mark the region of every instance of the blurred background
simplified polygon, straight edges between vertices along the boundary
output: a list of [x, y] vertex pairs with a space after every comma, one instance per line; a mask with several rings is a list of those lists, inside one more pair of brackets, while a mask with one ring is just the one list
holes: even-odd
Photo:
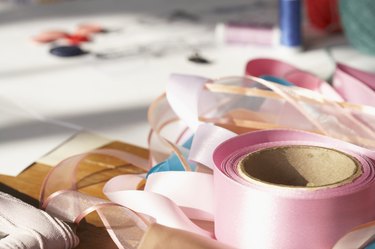
[[[50, 145], [40, 149], [39, 153], [56, 146], [81, 130], [87, 130], [111, 139], [120, 140], [145, 147], [148, 132], [147, 109], [151, 102], [164, 92], [170, 73], [194, 74], [214, 78], [244, 74], [246, 62], [251, 59], [260, 57], [280, 59], [329, 80], [338, 61], [361, 69], [375, 72], [375, 61], [373, 44], [374, 2], [363, 0], [306, 0], [302, 1], [250, 0], [105, 0], [0, 0], [0, 155], [12, 155], [9, 148], [36, 148], [35, 144]], [[284, 43], [280, 40], [286, 33], [289, 37]], [[291, 27], [281, 25], [284, 19]], [[9, 162], [0, 160], [1, 165]]]

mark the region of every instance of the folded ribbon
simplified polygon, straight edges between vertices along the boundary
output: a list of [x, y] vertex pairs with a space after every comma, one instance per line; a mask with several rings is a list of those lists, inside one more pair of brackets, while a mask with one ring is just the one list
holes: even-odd
[[[243, 77], [230, 77], [213, 81], [208, 79], [204, 81], [193, 77], [179, 75], [172, 76], [167, 88], [167, 99], [169, 95], [183, 96], [179, 98], [168, 98], [171, 107], [181, 120], [188, 124], [191, 130], [195, 131], [200, 123], [213, 123], [239, 133], [263, 129], [288, 128], [304, 130], [327, 135], [370, 148], [375, 148], [374, 135], [375, 108], [368, 106], [364, 106], [343, 102], [333, 101], [320, 94], [307, 89], [293, 86], [284, 86], [251, 76]], [[191, 89], [188, 80], [179, 80], [184, 77], [189, 78], [197, 86]], [[195, 102], [184, 101], [184, 95], [194, 96]], [[258, 89], [258, 85], [264, 86], [268, 90]], [[188, 112], [189, 116], [184, 114]]]
[[35, 208], [7, 194], [0, 192], [0, 234], [2, 234], [0, 241], [0, 248], [7, 249], [46, 249], [50, 248], [61, 249], [68, 249], [73, 248], [78, 245], [78, 238], [75, 234], [70, 226], [57, 218], [53, 217], [41, 210]]
[[[149, 171], [147, 181], [140, 175], [117, 176], [105, 184], [104, 193], [115, 204], [76, 194], [77, 186], [75, 176], [80, 162], [87, 155], [80, 155], [66, 160], [56, 167], [46, 180], [42, 201], [47, 209], [58, 216], [66, 216], [63, 202], [75, 203], [70, 220], [78, 221], [91, 211], [97, 210], [119, 248], [158, 248], [162, 242], [164, 248], [175, 248], [179, 241], [178, 248], [188, 248], [188, 240], [193, 238], [196, 248], [303, 248], [329, 248], [340, 249], [359, 248], [365, 246], [371, 241], [375, 224], [370, 222], [375, 219], [375, 194], [374, 152], [364, 148], [375, 148], [375, 134], [370, 121], [375, 119], [375, 108], [343, 102], [342, 98], [325, 82], [310, 74], [278, 61], [262, 59], [248, 64], [247, 71], [250, 76], [213, 80], [195, 76], [173, 75], [167, 87], [166, 94], [154, 101], [149, 110], [149, 121], [152, 128], [149, 137], [151, 165], [159, 164]], [[148, 171], [150, 165], [118, 151], [102, 150], [91, 152], [115, 157], [133, 163]], [[123, 218], [136, 233], [123, 234], [111, 224], [121, 225], [114, 210], [105, 212], [106, 208], [118, 210]], [[312, 133], [280, 129], [254, 132], [241, 135], [235, 134], [271, 128], [293, 128], [324, 134], [347, 142]], [[276, 84], [258, 77], [272, 80], [273, 76], [285, 80]], [[194, 133], [192, 146], [186, 146]], [[154, 231], [162, 233], [156, 236]]]
[[245, 73], [249, 75], [262, 78], [263, 75], [270, 75], [274, 77], [277, 77], [292, 83], [296, 86], [304, 88], [318, 92], [325, 96], [326, 98], [337, 101], [342, 101], [343, 99], [328, 83], [316, 76], [306, 71], [300, 69], [282, 61], [277, 60], [273, 59], [263, 58], [259, 58], [257, 59], [251, 60], [247, 63]]
[[[192, 147], [191, 155], [195, 161], [204, 163], [214, 169], [214, 176], [195, 172], [158, 172], [150, 175], [145, 188], [146, 192], [136, 192], [124, 189], [120, 184], [126, 182], [126, 175], [108, 182], [105, 191], [110, 200], [139, 212], [153, 216], [157, 223], [195, 233], [207, 237], [207, 232], [191, 222], [187, 217], [204, 220], [202, 213], [211, 214], [214, 219], [215, 235], [217, 240], [235, 248], [333, 248], [337, 249], [358, 248], [365, 245], [371, 240], [371, 236], [362, 232], [348, 243], [334, 245], [343, 236], [356, 226], [375, 220], [375, 197], [372, 193], [375, 189], [374, 152], [342, 141], [319, 135], [297, 131], [285, 130], [260, 131], [236, 136], [221, 128], [210, 125], [204, 125], [198, 128]], [[255, 156], [265, 153], [261, 158], [250, 162], [248, 175], [241, 173], [239, 166], [246, 158]], [[294, 163], [296, 167], [289, 175], [285, 173]], [[164, 248], [175, 248], [167, 243]], [[215, 163], [209, 161], [212, 154]], [[250, 170], [254, 168], [258, 169], [255, 173]]]
[[[56, 217], [77, 224], [89, 213], [96, 211], [103, 222], [113, 240], [119, 248], [133, 249], [138, 248], [159, 249], [162, 243], [164, 248], [176, 248], [176, 244], [182, 241], [185, 243], [178, 248], [190, 248], [192, 238], [195, 248], [221, 248], [229, 249], [231, 248], [211, 238], [213, 233], [197, 226], [185, 216], [184, 211], [190, 217], [209, 220], [213, 218], [209, 212], [212, 208], [212, 202], [208, 201], [206, 207], [195, 203], [195, 207], [190, 207], [191, 201], [180, 198], [180, 204], [187, 203], [187, 208], [181, 209], [168, 198], [166, 192], [162, 195], [158, 192], [166, 190], [156, 182], [152, 190], [150, 188], [153, 176], [149, 177], [146, 191], [141, 191], [144, 182], [144, 178], [138, 175], [130, 174], [113, 178], [106, 185], [103, 191], [113, 202], [79, 193], [79, 183], [85, 176], [77, 175], [81, 163], [88, 155], [99, 154], [116, 158], [129, 162], [142, 168], [147, 167], [143, 159], [123, 151], [102, 149], [69, 158], [63, 161], [53, 169], [45, 180], [41, 194], [42, 207], [49, 213]], [[199, 173], [205, 185], [211, 186], [211, 175]], [[187, 174], [178, 181], [169, 183], [179, 184], [183, 187], [191, 177]], [[203, 193], [202, 197], [213, 197], [209, 187]], [[169, 189], [170, 196], [180, 196], [173, 189]], [[142, 169], [133, 170], [133, 173], [142, 172]], [[157, 225], [152, 217], [157, 217]], [[186, 193], [192, 190], [191, 187]], [[198, 205], [202, 210], [197, 209]], [[167, 174], [171, 172], [162, 172]], [[173, 228], [181, 228], [182, 230]]]
[[333, 79], [333, 85], [336, 91], [347, 101], [359, 104], [375, 106], [375, 95], [374, 91], [375, 87], [375, 74], [367, 72], [342, 64], [338, 64], [335, 71]]

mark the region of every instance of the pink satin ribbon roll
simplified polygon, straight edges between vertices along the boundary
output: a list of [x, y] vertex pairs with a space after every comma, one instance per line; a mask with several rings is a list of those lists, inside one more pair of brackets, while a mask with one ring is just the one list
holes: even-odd
[[[206, 124], [198, 128], [191, 148], [190, 159], [202, 163], [214, 169], [214, 175], [195, 172], [160, 172], [150, 175], [144, 191], [135, 190], [143, 178], [129, 175], [116, 177], [106, 184], [104, 191], [109, 199], [134, 211], [153, 216], [157, 223], [187, 231], [203, 236], [201, 246], [207, 243], [213, 248], [218, 245], [222, 248], [262, 248], [266, 249], [287, 248], [327, 248], [342, 249], [359, 248], [372, 239], [373, 229], [370, 224], [365, 232], [356, 226], [372, 221], [375, 217], [375, 195], [374, 152], [342, 141], [319, 135], [300, 131], [284, 130], [272, 130], [249, 133], [239, 136], [222, 128]], [[246, 155], [269, 148], [281, 147], [283, 146], [310, 146], [337, 150], [357, 160], [360, 173], [352, 181], [338, 186], [330, 185], [324, 188], [289, 188], [246, 179], [236, 171], [236, 165]], [[98, 208], [95, 206], [91, 208], [88, 196], [81, 200], [81, 195], [71, 191], [64, 191], [54, 195], [48, 204], [49, 209], [53, 209], [52, 213], [59, 216], [69, 216], [68, 206], [70, 202], [84, 212], [79, 217]], [[212, 220], [208, 214], [213, 217], [215, 224], [215, 237], [221, 244], [209, 239], [211, 230], [205, 230], [192, 222], [189, 218]], [[121, 238], [120, 227], [116, 229], [115, 215], [111, 219], [110, 230]], [[70, 164], [66, 159], [66, 167], [57, 166], [54, 172], [61, 172], [65, 167], [75, 171], [76, 165]], [[108, 154], [125, 159], [128, 155], [112, 151], [104, 151]], [[146, 232], [139, 246], [144, 246], [150, 235]], [[176, 243], [165, 243], [165, 248], [176, 249]], [[150, 243], [155, 246], [161, 243], [154, 236]], [[131, 246], [126, 246], [125, 242], [119, 244], [119, 248], [138, 248]], [[127, 211], [124, 221], [134, 215]], [[191, 235], [187, 233], [184, 241], [186, 249], [186, 239]], [[162, 238], [169, 235], [163, 233]], [[81, 159], [80, 156], [71, 159]], [[56, 176], [52, 174], [49, 179]], [[93, 204], [98, 203], [95, 199]], [[339, 243], [334, 245], [340, 239]]]
[[[359, 137], [369, 137], [372, 133], [361, 126], [344, 108], [352, 108], [349, 104], [327, 101], [322, 96], [306, 90], [280, 86], [253, 78], [247, 78], [237, 84], [230, 78], [227, 84], [221, 85], [204, 78], [184, 75], [173, 75], [167, 89], [167, 96], [170, 106], [161, 99], [157, 100], [161, 107], [162, 112], [153, 105], [151, 109], [163, 117], [169, 112], [171, 107], [177, 116], [188, 125], [191, 130], [195, 131], [195, 136], [189, 156], [189, 160], [198, 162], [214, 170], [214, 176], [195, 172], [159, 172], [150, 175], [145, 188], [145, 192], [132, 190], [118, 183], [126, 181], [127, 176], [106, 183], [105, 193], [110, 200], [131, 209], [154, 217], [159, 224], [192, 232], [207, 237], [211, 237], [210, 230], [204, 231], [190, 220], [196, 218], [209, 220], [211, 215], [215, 224], [214, 236], [221, 242], [237, 248], [333, 248], [349, 248], [336, 243], [342, 236], [344, 241], [349, 237], [343, 236], [358, 225], [372, 221], [375, 217], [375, 198], [370, 195], [374, 190], [373, 152], [358, 146], [326, 137], [309, 133], [284, 130], [255, 132], [240, 136], [227, 130], [209, 125], [200, 126], [203, 122], [198, 119], [200, 115], [214, 112], [219, 105], [229, 99], [245, 101], [245, 96], [251, 95], [251, 80], [264, 84], [275, 92], [263, 92], [264, 95], [276, 99], [284, 97], [297, 108], [300, 100], [307, 116], [311, 114], [306, 111], [315, 110], [308, 106], [322, 108], [316, 110], [316, 114], [322, 113], [322, 118], [310, 118], [312, 123], [319, 121], [320, 131], [339, 136], [347, 136], [348, 140], [360, 143]], [[337, 186], [316, 189], [275, 187], [263, 183], [259, 184], [245, 180], [233, 170], [239, 160], [223, 160], [232, 156], [237, 159], [256, 150], [284, 146], [302, 146], [333, 148], [358, 160], [363, 173], [352, 182]], [[164, 127], [180, 119], [168, 114], [171, 119], [160, 122], [156, 115], [149, 119], [156, 123], [154, 131], [159, 137]], [[361, 233], [356, 239], [349, 239], [356, 247], [363, 246], [369, 237]], [[162, 139], [178, 153], [178, 142]], [[337, 110], [335, 119], [326, 119], [333, 110]], [[358, 126], [355, 131], [348, 129], [339, 130], [338, 128], [349, 128], [349, 124]], [[215, 166], [212, 160], [213, 150], [218, 147], [214, 155]], [[179, 188], [184, 191], [172, 191]]]
[[[190, 154], [190, 160], [202, 163], [214, 169], [213, 179], [210, 175], [196, 172], [160, 172], [150, 175], [146, 185], [145, 192], [128, 190], [120, 183], [126, 181], [126, 176], [115, 179], [107, 183], [105, 191], [110, 200], [139, 212], [153, 216], [157, 223], [195, 233], [207, 237], [208, 233], [186, 218], [202, 218], [201, 212], [210, 213], [214, 219], [214, 235], [218, 241], [235, 248], [249, 248], [272, 249], [280, 248], [337, 249], [359, 248], [368, 242], [372, 234], [360, 232], [354, 239], [347, 236], [356, 226], [375, 220], [375, 192], [374, 152], [349, 143], [316, 134], [290, 130], [269, 130], [237, 135], [219, 127], [206, 124], [197, 129]], [[355, 177], [338, 185], [332, 184], [322, 187], [307, 187], [279, 186], [245, 178], [237, 170], [237, 165], [246, 155], [270, 148], [284, 147], [306, 146], [308, 148], [325, 148], [341, 154], [353, 161], [358, 167]], [[320, 170], [320, 164], [314, 166], [316, 170]], [[347, 242], [335, 245], [339, 240]], [[343, 166], [337, 163], [336, 168]], [[172, 191], [177, 189], [182, 191]]]
[[[161, 96], [150, 107], [149, 118], [152, 129], [149, 137], [151, 162], [158, 163], [169, 157], [170, 153], [175, 153], [186, 171], [157, 172], [149, 175], [144, 191], [137, 189], [144, 181], [143, 177], [126, 175], [108, 181], [103, 191], [110, 200], [125, 207], [127, 218], [143, 225], [137, 228], [147, 236], [145, 228], [152, 223], [139, 220], [138, 214], [145, 214], [154, 218], [158, 224], [186, 231], [202, 236], [214, 248], [217, 239], [222, 247], [273, 249], [279, 248], [338, 249], [359, 248], [371, 240], [375, 225], [369, 222], [375, 219], [375, 191], [374, 163], [375, 153], [358, 145], [374, 147], [375, 132], [360, 121], [374, 116], [374, 109], [337, 101], [342, 100], [327, 83], [306, 72], [297, 69], [285, 63], [261, 58], [255, 63], [249, 63], [249, 74], [257, 76], [267, 74], [283, 77], [290, 81], [308, 89], [281, 86], [255, 77], [233, 77], [223, 81], [215, 81], [197, 76], [173, 75], [167, 87], [166, 96]], [[256, 180], [240, 171], [242, 160], [263, 150], [288, 147], [293, 148], [302, 147], [306, 148], [324, 148], [352, 160], [359, 171], [350, 181], [315, 187], [279, 186]], [[44, 197], [64, 189], [76, 190], [75, 175], [79, 164], [86, 155], [82, 155], [63, 161], [46, 180]], [[291, 125], [312, 130], [357, 144], [355, 145], [335, 139], [307, 132], [288, 130], [271, 130], [248, 133], [239, 136], [231, 131], [205, 123], [209, 122], [236, 128], [246, 125], [256, 129], [265, 129], [273, 125]], [[92, 152], [116, 157], [148, 169], [147, 163], [122, 152], [101, 150]], [[74, 192], [62, 192], [47, 199], [45, 205], [53, 208], [69, 197], [79, 201]], [[195, 132], [192, 148], [187, 159], [187, 149], [180, 145]], [[282, 103], [284, 117], [277, 114], [274, 103]], [[209, 227], [203, 225], [196, 221], [214, 222], [214, 231]], [[318, 172], [323, 166], [323, 160], [312, 166]], [[188, 164], [196, 161], [198, 170], [194, 173]], [[255, 83], [265, 86], [268, 90], [253, 87]], [[117, 239], [119, 248], [137, 248], [125, 246]], [[86, 205], [83, 214], [75, 213], [74, 217], [84, 217]], [[124, 237], [117, 230], [115, 238]], [[164, 248], [174, 248], [171, 243]], [[337, 168], [344, 167], [338, 162]], [[336, 171], [331, 168], [328, 174]], [[305, 155], [304, 160], [308, 160], [309, 156]], [[324, 95], [310, 91], [314, 90]]]
[[[374, 152], [337, 140], [322, 136], [298, 131], [276, 130], [271, 130], [244, 134], [225, 141], [217, 147], [213, 155], [215, 163], [214, 173], [215, 213], [215, 235], [218, 240], [232, 245], [238, 248], [262, 248], [266, 249], [281, 248], [295, 249], [300, 248], [332, 248], [339, 239], [356, 226], [370, 221], [375, 218], [375, 192]], [[311, 188], [277, 186], [257, 181], [248, 181], [241, 176], [236, 169], [237, 164], [246, 155], [263, 149], [284, 146], [297, 146], [303, 145], [333, 148], [351, 156], [360, 162], [360, 166], [363, 173], [351, 182], [337, 187]]]

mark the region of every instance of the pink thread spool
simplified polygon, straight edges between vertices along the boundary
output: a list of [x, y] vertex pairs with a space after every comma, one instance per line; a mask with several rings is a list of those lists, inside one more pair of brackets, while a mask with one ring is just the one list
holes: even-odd
[[257, 45], [270, 46], [277, 45], [279, 36], [277, 28], [274, 27], [274, 25], [266, 24], [239, 23], [228, 23], [226, 24], [222, 23], [217, 24], [215, 32], [217, 40], [220, 44], [227, 44], [250, 45]]

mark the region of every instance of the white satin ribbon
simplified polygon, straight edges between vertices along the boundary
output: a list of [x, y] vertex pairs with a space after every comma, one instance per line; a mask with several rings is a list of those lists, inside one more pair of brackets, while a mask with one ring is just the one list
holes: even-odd
[[76, 247], [78, 244], [79, 240], [69, 225], [58, 219], [51, 216], [45, 212], [29, 205], [7, 194], [0, 192], [0, 232], [3, 238], [0, 239], [0, 249], [68, 249]]

